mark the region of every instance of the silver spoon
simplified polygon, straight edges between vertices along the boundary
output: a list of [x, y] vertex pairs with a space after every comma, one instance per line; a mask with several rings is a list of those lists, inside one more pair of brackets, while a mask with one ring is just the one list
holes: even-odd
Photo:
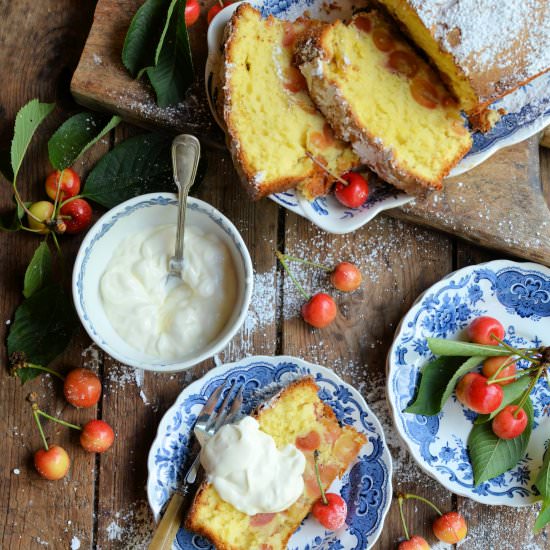
[[169, 260], [169, 274], [167, 284], [174, 284], [179, 280], [183, 280], [184, 264], [184, 236], [186, 212], [187, 199], [189, 191], [194, 182], [200, 157], [200, 143], [196, 137], [188, 134], [183, 134], [174, 138], [172, 145], [172, 159], [174, 180], [178, 189], [178, 214], [175, 253]]

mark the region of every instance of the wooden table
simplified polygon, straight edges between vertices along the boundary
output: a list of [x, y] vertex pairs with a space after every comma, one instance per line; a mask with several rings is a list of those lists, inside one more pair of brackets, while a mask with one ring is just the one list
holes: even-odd
[[[138, 372], [121, 365], [92, 345], [81, 328], [57, 365], [62, 372], [79, 365], [94, 369], [104, 380], [104, 395], [97, 409], [78, 411], [65, 403], [59, 384], [47, 375], [23, 386], [8, 375], [4, 346], [0, 374], [0, 434], [4, 436], [0, 466], [0, 549], [146, 548], [153, 525], [145, 494], [147, 452], [162, 416], [184, 386], [202, 375], [219, 361], [232, 361], [251, 354], [291, 354], [328, 366], [360, 390], [383, 423], [394, 460], [394, 489], [426, 495], [443, 508], [461, 510], [469, 519], [470, 533], [462, 549], [536, 550], [548, 547], [548, 531], [534, 538], [531, 532], [536, 510], [484, 506], [451, 494], [418, 469], [405, 450], [392, 427], [385, 399], [385, 358], [395, 327], [420, 292], [454, 269], [493, 258], [493, 254], [442, 234], [382, 216], [350, 236], [327, 236], [303, 219], [280, 209], [267, 199], [253, 205], [241, 191], [228, 154], [206, 150], [209, 165], [207, 177], [198, 195], [228, 215], [241, 231], [249, 247], [256, 271], [255, 294], [246, 324], [220, 356], [182, 374], [167, 375]], [[95, 1], [45, 0], [40, 2], [0, 0], [0, 148], [8, 146], [17, 109], [32, 97], [57, 102], [57, 110], [40, 129], [32, 145], [20, 180], [26, 200], [42, 198], [42, 184], [49, 169], [46, 146], [47, 137], [76, 107], [69, 94], [69, 82], [92, 19]], [[309, 329], [297, 316], [300, 299], [276, 262], [273, 251], [277, 247], [295, 255], [312, 257], [327, 263], [346, 258], [359, 263], [366, 279], [360, 292], [339, 298], [342, 312], [334, 326], [321, 332]], [[32, 466], [32, 453], [41, 445], [25, 396], [35, 390], [44, 408], [77, 424], [96, 416], [113, 424], [118, 435], [114, 447], [102, 457], [82, 453], [73, 434], [49, 424], [45, 428], [49, 438], [64, 446], [74, 459], [69, 476], [61, 482], [47, 482], [39, 478]], [[4, 340], [10, 319], [21, 298], [22, 276], [38, 240], [32, 234], [2, 234], [0, 249], [1, 280], [0, 311], [0, 334]], [[121, 126], [98, 144], [76, 166], [83, 176], [96, 160], [133, 129]], [[429, 527], [433, 514], [423, 506], [406, 508], [411, 530], [426, 537], [437, 548]], [[376, 549], [394, 548], [402, 532], [394, 502]], [[4, 180], [0, 180], [0, 212], [10, 207], [11, 189]], [[63, 247], [69, 260], [74, 257], [80, 238], [63, 238]], [[548, 198], [550, 175], [550, 154], [542, 152], [542, 165]], [[316, 277], [307, 281], [313, 289], [326, 282]]]

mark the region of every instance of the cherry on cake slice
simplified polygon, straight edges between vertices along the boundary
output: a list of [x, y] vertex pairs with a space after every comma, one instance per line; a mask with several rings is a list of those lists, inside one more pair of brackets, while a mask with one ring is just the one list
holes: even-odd
[[317, 26], [299, 41], [296, 48], [296, 61], [306, 80], [311, 97], [334, 129], [337, 137], [350, 142], [361, 160], [377, 173], [384, 180], [409, 193], [418, 194], [430, 189], [441, 189], [443, 179], [471, 148], [472, 140], [458, 106], [437, 75], [406, 41], [391, 22], [375, 9], [355, 16], [348, 25], [341, 21]]
[[254, 415], [262, 431], [272, 437], [279, 450], [290, 444], [295, 445], [306, 457], [306, 467], [303, 475], [304, 487], [302, 495], [287, 509], [276, 513], [248, 515], [238, 510], [231, 504], [221, 499], [214, 486], [206, 481], [199, 488], [185, 524], [186, 528], [207, 537], [219, 550], [285, 550], [289, 539], [310, 511], [320, 496], [320, 490], [316, 479], [314, 465], [314, 451], [319, 450], [319, 465], [321, 482], [325, 490], [348, 469], [367, 440], [366, 436], [349, 426], [340, 426], [331, 407], [318, 397], [318, 387], [312, 378], [303, 378], [289, 385]]
[[[263, 20], [259, 11], [247, 4], [243, 4], [238, 7], [226, 29], [226, 37], [224, 49], [222, 108], [227, 134], [228, 145], [236, 168], [249, 194], [255, 199], [277, 192], [297, 188], [309, 199], [328, 193], [334, 179], [328, 172], [339, 175], [358, 165], [359, 161], [349, 145], [335, 138], [330, 126], [309, 97], [305, 81], [298, 69], [292, 65], [293, 45], [303, 31], [319, 23], [304, 19], [293, 22], [278, 20], [271, 16]], [[327, 172], [319, 164], [328, 168]]]

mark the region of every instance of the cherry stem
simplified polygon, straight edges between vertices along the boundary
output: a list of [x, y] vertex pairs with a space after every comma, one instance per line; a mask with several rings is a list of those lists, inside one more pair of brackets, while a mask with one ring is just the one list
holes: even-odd
[[54, 202], [54, 217], [57, 215], [58, 211], [58, 207], [60, 199], [61, 189], [61, 183], [64, 172], [64, 168], [63, 170], [61, 170], [58, 177], [56, 181], [56, 194]]
[[306, 155], [316, 164], [320, 167], [328, 174], [334, 178], [337, 181], [341, 183], [346, 186], [350, 183], [348, 182], [328, 169], [328, 167], [321, 162], [315, 157], [310, 153], [306, 150]]
[[45, 450], [48, 451], [49, 447], [39, 418], [37, 407], [38, 406], [33, 405], [33, 416], [35, 420], [39, 430], [44, 446]]
[[43, 371], [48, 373], [57, 377], [62, 381], [66, 380], [65, 379], [61, 374], [53, 370], [43, 366], [31, 363], [25, 363], [24, 368], [31, 368]]
[[318, 463], [319, 455], [320, 454], [318, 449], [317, 448], [314, 452], [314, 465], [316, 477], [317, 482], [321, 493], [321, 497], [324, 505], [328, 505], [328, 501], [326, 497], [324, 489], [321, 481], [319, 467]]
[[399, 495], [398, 498], [399, 510], [401, 519], [405, 534], [407, 540], [410, 540], [410, 537], [403, 511], [403, 501], [404, 499], [402, 495]]
[[83, 427], [75, 425], [52, 416], [39, 409], [35, 403], [33, 406], [33, 410], [35, 414], [40, 415], [52, 421], [64, 426], [81, 431]]
[[509, 345], [499, 338], [493, 334], [491, 334], [491, 337], [501, 344], [503, 347], [511, 352], [515, 355], [517, 355], [523, 359], [531, 363], [534, 361], [530, 358], [526, 355], [520, 350], [516, 349]]
[[511, 376], [498, 378], [494, 380], [492, 376], [487, 382], [488, 385], [510, 380], [517, 380], [522, 377], [530, 374], [535, 371], [541, 368], [539, 366], [536, 366], [521, 370], [515, 374]]
[[[77, 199], [83, 198], [81, 197], [84, 195], [75, 195], [65, 200], [60, 203], [59, 210], [64, 207], [64, 206]], [[71, 218], [71, 216], [65, 216], [65, 218]]]
[[293, 256], [285, 254], [283, 254], [285, 260], [289, 261], [293, 261], [305, 264], [314, 267], [316, 267], [328, 272], [332, 271], [332, 268], [326, 266], [318, 263], [312, 262], [308, 260]]
[[416, 499], [421, 501], [430, 506], [436, 511], [439, 516], [443, 515], [439, 508], [429, 500], [424, 497], [419, 496], [414, 494], [403, 494], [400, 496], [404, 499]]
[[496, 379], [501, 372], [507, 367], [514, 363], [515, 361], [514, 357], [509, 357], [507, 361], [503, 362], [501, 365], [493, 375], [488, 379], [489, 381], [490, 382]]
[[525, 391], [516, 409], [513, 414], [513, 417], [516, 418], [520, 411], [523, 407], [529, 396], [531, 392], [536, 385], [542, 373], [545, 369], [544, 364], [538, 368], [538, 372], [533, 378], [527, 389]]
[[285, 256], [277, 250], [275, 252], [278, 259], [296, 287], [305, 299], [309, 301], [310, 297], [305, 291], [301, 285], [297, 280], [292, 273], [285, 260]]

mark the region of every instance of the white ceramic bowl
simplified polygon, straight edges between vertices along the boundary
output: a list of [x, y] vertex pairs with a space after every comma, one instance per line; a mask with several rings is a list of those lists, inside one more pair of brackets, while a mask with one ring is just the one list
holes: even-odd
[[227, 246], [233, 258], [238, 282], [237, 300], [233, 313], [221, 333], [206, 347], [190, 354], [175, 362], [170, 362], [136, 350], [128, 344], [115, 332], [103, 309], [99, 288], [100, 279], [117, 246], [128, 236], [143, 228], [177, 222], [177, 197], [171, 193], [151, 193], [128, 200], [107, 212], [89, 231], [82, 243], [75, 262], [72, 285], [74, 303], [82, 324], [93, 341], [112, 357], [125, 364], [142, 369], [163, 372], [172, 372], [186, 369], [211, 357], [223, 349], [243, 324], [250, 303], [253, 285], [253, 270], [250, 255], [240, 233], [228, 219], [211, 205], [192, 197], [188, 199], [186, 222], [218, 236]]

